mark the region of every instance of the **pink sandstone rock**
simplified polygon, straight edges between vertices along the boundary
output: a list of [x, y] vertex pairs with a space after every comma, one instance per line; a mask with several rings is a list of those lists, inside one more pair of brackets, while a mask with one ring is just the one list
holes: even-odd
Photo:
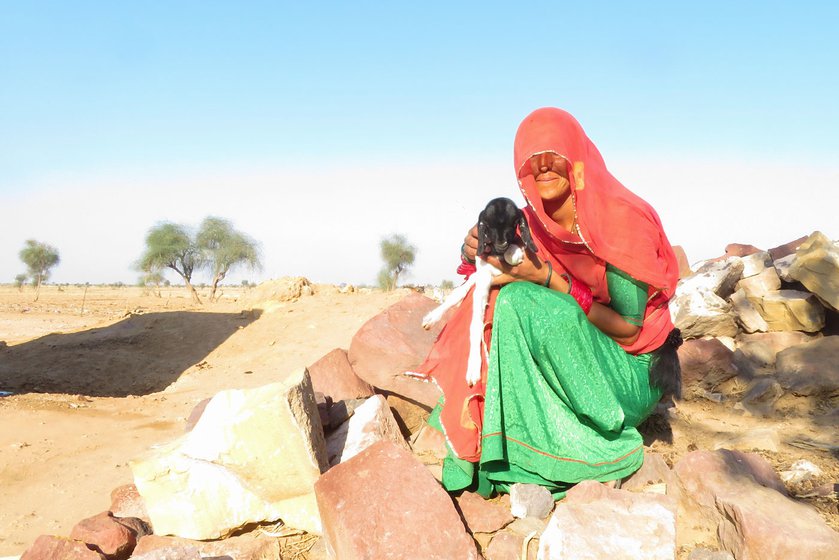
[[63, 537], [48, 535], [41, 535], [35, 541], [30, 548], [25, 551], [19, 560], [107, 560], [104, 555], [91, 549], [83, 542]]
[[131, 517], [138, 518], [149, 524], [151, 523], [143, 500], [134, 484], [129, 484], [115, 488], [111, 493], [111, 505], [109, 509], [113, 516], [118, 518], [123, 517]]
[[189, 415], [186, 421], [185, 428], [185, 432], [190, 432], [194, 427], [197, 423], [211, 399], [209, 397], [200, 401], [194, 406]]
[[198, 541], [176, 537], [151, 535], [140, 539], [132, 559], [138, 555], [151, 553], [155, 551], [177, 550], [188, 552], [194, 550], [200, 553], [204, 558], [223, 558], [227, 560], [274, 560], [279, 558], [280, 549], [277, 539], [269, 536], [256, 533], [247, 533], [242, 535], [215, 541]]
[[795, 253], [799, 246], [807, 240], [809, 236], [805, 235], [797, 239], [768, 250], [773, 261]]
[[110, 560], [126, 560], [131, 554], [137, 544], [136, 533], [117, 521], [109, 512], [104, 512], [95, 516], [84, 519], [76, 524], [70, 532], [70, 538], [87, 543], [88, 545], [101, 552]]
[[[523, 560], [522, 551], [524, 547], [526, 536], [521, 535], [509, 530], [504, 530], [495, 534], [484, 552], [485, 560]], [[537, 560], [538, 548], [538, 540], [534, 539], [535, 535], [527, 542], [526, 560]]]
[[641, 468], [622, 483], [621, 488], [630, 491], [642, 491], [648, 486], [662, 483], [666, 484], [669, 492], [670, 488], [676, 483], [675, 475], [666, 462], [664, 458], [661, 454], [653, 452], [645, 451], [644, 456], [644, 462]]
[[441, 393], [433, 383], [417, 380], [403, 374], [420, 365], [425, 359], [441, 329], [442, 324], [429, 331], [422, 330], [421, 323], [423, 316], [437, 305], [435, 301], [419, 294], [413, 293], [390, 307], [364, 324], [353, 337], [348, 354], [350, 364], [357, 375], [366, 382], [385, 391], [392, 392], [430, 407], [434, 407]]
[[725, 255], [728, 256], [744, 257], [763, 251], [753, 245], [736, 243], [730, 243], [725, 248]]
[[678, 263], [679, 271], [679, 279], [684, 278], [689, 276], [693, 273], [690, 266], [687, 256], [684, 250], [681, 246], [675, 245], [673, 247], [676, 258]]
[[815, 510], [790, 499], [780, 492], [784, 487], [771, 465], [758, 455], [727, 450], [712, 451], [696, 451], [685, 456], [674, 469], [684, 490], [682, 494], [684, 509], [698, 508], [703, 520], [716, 530], [723, 548], [733, 553], [736, 558], [756, 559], [771, 558], [806, 558], [814, 560], [827, 560], [839, 557], [839, 534], [828, 526]]
[[456, 497], [455, 501], [468, 529], [474, 533], [491, 533], [499, 530], [514, 521], [509, 506], [497, 500], [487, 500], [473, 492], [464, 491], [460, 496]]
[[738, 372], [733, 360], [733, 352], [717, 339], [694, 339], [688, 340], [677, 350], [682, 369], [682, 379], [684, 388], [709, 382], [715, 384], [735, 376]]
[[373, 445], [353, 458], [330, 469], [314, 485], [322, 522], [324, 538], [331, 558], [346, 560], [376, 559], [475, 560], [479, 557], [474, 542], [467, 533], [450, 497], [421, 463], [407, 451], [391, 442], [383, 441]]
[[312, 380], [314, 391], [322, 393], [334, 401], [367, 397], [374, 395], [373, 389], [369, 384], [358, 377], [350, 364], [346, 350], [335, 348], [307, 368]]

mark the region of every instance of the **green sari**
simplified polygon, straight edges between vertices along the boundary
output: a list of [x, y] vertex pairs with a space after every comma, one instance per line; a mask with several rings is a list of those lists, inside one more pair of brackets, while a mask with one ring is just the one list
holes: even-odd
[[[662, 394], [648, 382], [651, 354], [630, 355], [589, 321], [572, 296], [527, 282], [516, 282], [501, 288], [495, 304], [484, 408], [481, 455], [478, 463], [458, 459], [450, 450], [443, 467], [443, 484], [449, 491], [471, 488], [488, 497], [495, 491], [506, 492], [512, 483], [521, 482], [545, 485], [558, 499], [575, 483], [587, 479], [605, 481], [623, 478], [636, 471], [643, 463], [643, 440], [636, 428], [652, 411]], [[610, 266], [606, 271], [612, 308], [633, 324], [642, 324], [648, 287]], [[428, 422], [439, 430], [439, 403]]]

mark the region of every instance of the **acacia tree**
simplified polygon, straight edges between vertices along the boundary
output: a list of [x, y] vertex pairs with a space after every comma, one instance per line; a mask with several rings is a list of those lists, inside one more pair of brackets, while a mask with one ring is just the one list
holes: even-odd
[[19, 291], [22, 291], [23, 286], [26, 282], [28, 278], [28, 275], [23, 273], [15, 276], [14, 283], [16, 287], [17, 287]]
[[384, 267], [380, 272], [378, 276], [378, 282], [380, 287], [387, 290], [391, 290], [397, 287], [400, 275], [406, 271], [414, 263], [416, 252], [416, 248], [409, 243], [403, 235], [399, 234], [392, 234], [391, 236], [382, 239], [380, 245], [381, 256], [384, 261]]
[[50, 245], [30, 239], [25, 242], [25, 246], [19, 253], [19, 257], [27, 267], [28, 276], [32, 281], [36, 288], [36, 292], [34, 301], [38, 301], [41, 284], [48, 279], [51, 269], [60, 262], [60, 257], [57, 249]]
[[200, 305], [201, 301], [191, 282], [193, 272], [203, 264], [201, 251], [197, 247], [184, 226], [169, 222], [163, 222], [151, 228], [146, 237], [146, 250], [137, 263], [137, 267], [143, 272], [147, 273], [158, 272], [165, 268], [170, 268], [182, 277], [194, 301]]
[[202, 223], [196, 237], [196, 245], [202, 251], [204, 262], [211, 270], [212, 278], [209, 300], [214, 302], [218, 285], [233, 268], [242, 265], [246, 265], [253, 269], [261, 267], [258, 244], [246, 235], [234, 229], [230, 221], [217, 217], [206, 217]]
[[139, 281], [140, 286], [151, 288], [153, 294], [158, 298], [162, 297], [160, 291], [160, 286], [164, 283], [165, 279], [163, 275], [160, 271], [154, 271], [150, 272], [145, 272]]

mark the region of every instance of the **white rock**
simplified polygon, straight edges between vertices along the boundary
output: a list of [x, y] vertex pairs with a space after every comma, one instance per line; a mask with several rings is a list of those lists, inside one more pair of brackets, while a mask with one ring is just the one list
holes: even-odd
[[771, 256], [768, 252], [764, 251], [745, 256], [740, 258], [743, 265], [742, 278], [745, 279], [762, 273], [768, 267], [772, 267], [772, 261]]
[[156, 534], [203, 540], [221, 538], [247, 523], [282, 520], [289, 526], [318, 534], [322, 531], [312, 485], [327, 466], [323, 434], [308, 373], [303, 369], [291, 375], [285, 383], [275, 383], [254, 389], [221, 391], [212, 398], [192, 431], [141, 460], [131, 462], [135, 484], [145, 503]]
[[737, 282], [741, 278], [743, 270], [743, 261], [738, 257], [730, 257], [723, 260], [707, 263], [700, 267], [696, 273], [679, 281], [676, 291], [676, 296], [701, 291], [711, 292], [722, 298], [727, 298], [732, 293]]
[[515, 483], [510, 488], [510, 496], [511, 512], [514, 517], [519, 518], [526, 518], [530, 517], [540, 519], [545, 518], [550, 513], [554, 506], [553, 496], [545, 487], [534, 484]]
[[705, 335], [716, 336], [735, 336], [738, 330], [731, 307], [728, 303], [711, 291], [704, 289], [678, 295], [672, 300], [670, 306], [671, 316], [675, 326], [679, 328], [685, 338], [698, 338]]
[[365, 400], [363, 404], [354, 409], [352, 416], [329, 435], [326, 442], [328, 458], [330, 466], [347, 461], [374, 443], [385, 440], [391, 441], [407, 450], [411, 449], [401, 434], [399, 427], [384, 397], [380, 395], [375, 395]]
[[790, 470], [781, 472], [780, 475], [781, 479], [785, 482], [792, 483], [800, 483], [822, 475], [822, 472], [820, 468], [807, 460], [802, 459], [793, 463]]
[[772, 263], [781, 280], [785, 282], [792, 282], [796, 281], [788, 274], [791, 266], [796, 257], [795, 253], [777, 259]]
[[770, 267], [757, 274], [750, 277], [741, 279], [737, 284], [737, 288], [744, 290], [747, 296], [752, 297], [759, 297], [771, 292], [778, 291], [781, 287], [781, 281], [775, 268]]
[[760, 332], [767, 332], [769, 328], [766, 322], [755, 307], [748, 298], [745, 290], [741, 288], [731, 296], [730, 300], [738, 322], [745, 332], [749, 333]]
[[[558, 504], [540, 540], [538, 560], [583, 560], [620, 559], [671, 560], [676, 557], [676, 538], [675, 505], [668, 496], [652, 493], [633, 493], [620, 490], [600, 490], [601, 496], [585, 496], [579, 501], [574, 500], [571, 494]], [[585, 487], [598, 483], [585, 480], [578, 485], [585, 493], [597, 491]]]

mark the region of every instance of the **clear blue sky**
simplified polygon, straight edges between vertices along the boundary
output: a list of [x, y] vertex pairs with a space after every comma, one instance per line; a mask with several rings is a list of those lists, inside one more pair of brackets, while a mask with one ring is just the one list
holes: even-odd
[[[227, 217], [263, 242], [266, 270], [245, 277], [305, 274], [317, 281], [374, 282], [378, 260], [377, 238], [401, 229], [420, 249], [412, 280], [431, 283], [452, 275], [438, 253], [459, 242], [471, 216], [493, 195], [516, 193], [511, 164], [513, 135], [520, 120], [539, 105], [561, 106], [577, 116], [617, 177], [656, 206], [674, 243], [685, 245], [692, 260], [717, 256], [729, 241], [778, 244], [818, 229], [839, 237], [839, 219], [823, 210], [839, 187], [839, 5], [831, 2], [557, 2], [534, 4], [490, 2], [265, 2], [242, 1], [52, 2], [0, 0], [0, 222], [5, 223], [0, 248], [0, 283], [23, 271], [16, 254], [28, 236], [57, 245], [63, 258], [52, 279], [67, 282], [133, 280], [138, 275], [131, 268], [147, 228], [163, 218], [195, 224], [208, 213]], [[349, 238], [354, 229], [360, 257], [325, 263], [325, 238]], [[810, 212], [783, 199], [822, 195], [812, 216], [785, 217], [784, 211]], [[289, 241], [315, 230], [327, 233], [299, 255], [288, 248]], [[764, 191], [767, 170], [791, 178]], [[813, 193], [794, 183], [794, 171], [801, 170]], [[734, 193], [738, 214], [728, 214]], [[706, 247], [709, 227], [718, 235]], [[358, 214], [373, 226], [358, 227]]]

